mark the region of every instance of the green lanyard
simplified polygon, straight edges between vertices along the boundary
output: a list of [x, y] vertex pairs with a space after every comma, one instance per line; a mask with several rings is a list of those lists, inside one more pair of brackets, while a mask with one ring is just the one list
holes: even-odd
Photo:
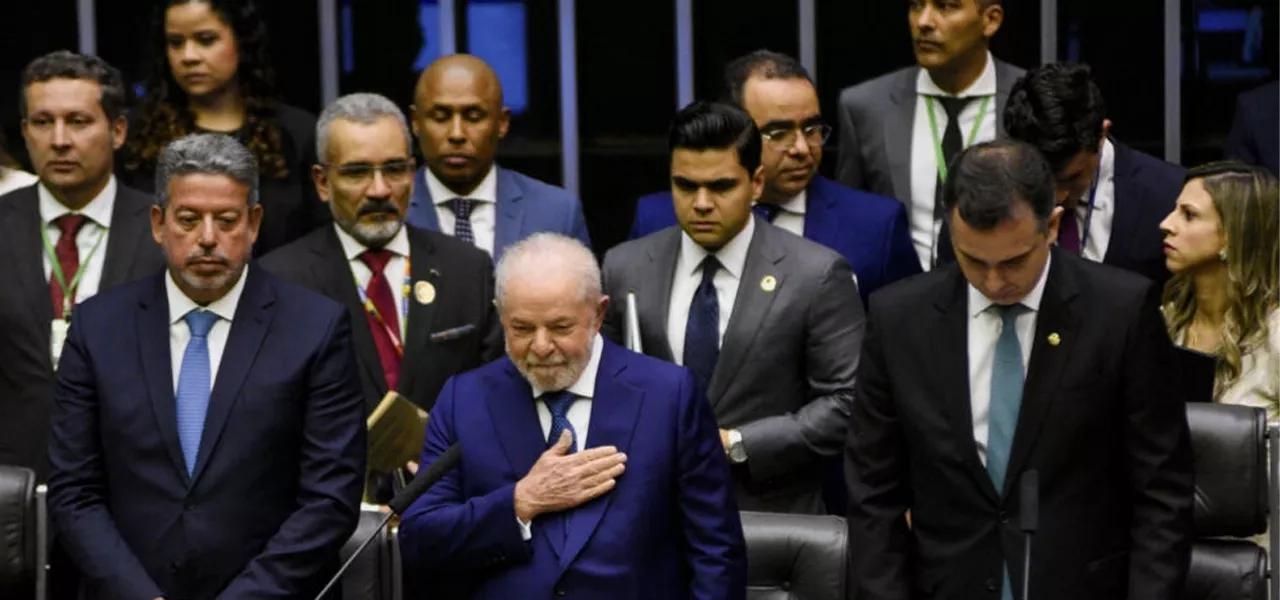
[[[42, 225], [40, 231], [45, 253], [50, 262], [52, 274], [63, 291], [64, 304], [63, 317], [69, 322], [74, 302], [75, 290], [87, 269], [83, 268], [78, 268], [72, 279], [68, 284], [53, 246], [49, 238], [46, 225]], [[81, 267], [87, 265], [98, 249], [106, 235], [105, 231], [99, 233], [97, 239], [88, 253], [80, 263]]]
[[[946, 182], [948, 174], [947, 167], [938, 133], [937, 123], [934, 106], [935, 99], [931, 97], [926, 97], [926, 105], [935, 153], [935, 158], [940, 181]], [[978, 114], [969, 134], [968, 141], [963, 145], [967, 148], [974, 143], [980, 127], [989, 109], [990, 96], [984, 96], [981, 101]]]

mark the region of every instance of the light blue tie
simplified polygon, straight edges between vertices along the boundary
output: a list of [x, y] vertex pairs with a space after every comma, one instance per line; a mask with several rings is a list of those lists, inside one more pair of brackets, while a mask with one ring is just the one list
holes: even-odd
[[[1016, 317], [1026, 309], [1020, 304], [1005, 306], [994, 306], [1001, 319], [1001, 332], [996, 344], [991, 380], [987, 456], [987, 470], [998, 494], [1002, 493], [1013, 439], [1019, 415], [1024, 381], [1024, 372], [1021, 347], [1017, 336]], [[1012, 600], [1012, 588], [1006, 563], [1003, 567], [1001, 600]]]
[[178, 433], [188, 474], [193, 474], [199, 449], [211, 391], [211, 371], [207, 335], [219, 318], [216, 314], [200, 309], [195, 309], [185, 315], [184, 319], [189, 327], [191, 336], [184, 353], [179, 375], [176, 399]]

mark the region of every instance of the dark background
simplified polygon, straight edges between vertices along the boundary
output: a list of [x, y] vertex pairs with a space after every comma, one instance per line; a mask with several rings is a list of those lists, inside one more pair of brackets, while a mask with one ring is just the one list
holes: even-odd
[[[581, 194], [596, 250], [602, 252], [625, 237], [636, 196], [666, 186], [665, 129], [676, 102], [673, 0], [609, 1], [578, 0], [576, 18]], [[1237, 94], [1276, 77], [1276, 0], [1182, 0], [1182, 163], [1189, 165], [1219, 158]], [[1138, 149], [1163, 156], [1163, 0], [1059, 0], [1059, 57], [1090, 63], [1107, 100], [1115, 135]], [[839, 89], [911, 63], [904, 1], [894, 0], [817, 0], [817, 78], [823, 111], [832, 123]], [[407, 110], [416, 76], [414, 62], [427, 38], [418, 26], [419, 2], [411, 0], [339, 1], [340, 45], [352, 60], [340, 77], [340, 92], [373, 91], [387, 95]], [[524, 5], [528, 109], [516, 117], [498, 158], [504, 165], [553, 183], [560, 183], [557, 3], [551, 0], [506, 0]], [[693, 0], [695, 96], [706, 99], [718, 95], [721, 66], [731, 58], [762, 46], [795, 55], [799, 48], [797, 3], [784, 0]], [[76, 0], [45, 0], [38, 3], [9, 3], [0, 19], [0, 90], [0, 125], [11, 153], [25, 164], [17, 115], [20, 71], [31, 58], [56, 49], [77, 47]], [[320, 108], [320, 69], [317, 3], [258, 1], [267, 23], [280, 92], [286, 102], [317, 113]], [[142, 0], [99, 0], [96, 19], [98, 54], [121, 69], [130, 83], [140, 83], [151, 48], [148, 32], [155, 2]], [[1039, 63], [1039, 1], [1005, 0], [1006, 22], [992, 45], [994, 55], [1025, 68]], [[1260, 51], [1246, 52], [1246, 18], [1255, 7], [1260, 13], [1263, 34]], [[471, 28], [483, 29], [484, 23], [467, 23], [467, 1], [458, 1], [458, 50], [466, 51]], [[823, 169], [829, 172], [834, 162], [836, 136], [832, 135]]]

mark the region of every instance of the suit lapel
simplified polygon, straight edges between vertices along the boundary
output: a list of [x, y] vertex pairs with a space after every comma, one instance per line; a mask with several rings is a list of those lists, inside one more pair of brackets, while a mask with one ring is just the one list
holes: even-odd
[[144, 243], [153, 244], [150, 231], [143, 228], [149, 221], [146, 213], [150, 211], [150, 206], [142, 202], [135, 202], [134, 196], [126, 191], [125, 187], [118, 185], [102, 270], [101, 281], [98, 287], [100, 292], [128, 280], [130, 271], [137, 259], [139, 245]]
[[942, 293], [935, 300], [936, 320], [930, 329], [939, 349], [935, 356], [946, 357], [965, 357], [965, 360], [940, 360], [933, 363], [940, 383], [935, 389], [944, 389], [944, 405], [951, 434], [957, 436], [956, 442], [967, 471], [976, 482], [982, 494], [993, 502], [998, 502], [998, 493], [980, 460], [974, 435], [968, 359], [968, 315], [967, 283], [956, 265], [943, 267], [951, 270]]
[[[437, 258], [434, 253], [435, 248], [427, 237], [409, 228], [407, 232], [410, 244], [411, 262], [411, 284], [408, 293], [409, 312], [405, 328], [406, 336], [402, 365], [413, 365], [411, 358], [425, 352], [429, 333], [432, 329], [435, 302], [423, 303], [417, 300], [415, 291], [420, 283], [432, 285], [437, 295], [441, 293], [439, 278], [443, 269], [448, 268], [443, 265], [437, 265]], [[409, 390], [404, 384], [412, 375], [401, 371], [402, 390]]]
[[167, 272], [153, 278], [154, 283], [152, 296], [140, 303], [137, 324], [137, 333], [141, 354], [143, 373], [147, 386], [149, 396], [163, 443], [175, 469], [179, 472], [183, 481], [190, 483], [178, 436], [176, 418], [176, 405], [171, 362], [171, 351], [169, 341], [169, 311], [165, 290], [164, 278], [168, 276]]
[[[484, 396], [490, 419], [494, 426], [494, 437], [501, 447], [511, 469], [513, 481], [527, 474], [546, 448], [546, 441], [542, 433], [530, 386], [508, 358], [499, 359], [504, 363], [502, 376], [483, 380]], [[548, 538], [557, 555], [562, 555], [563, 524], [560, 518], [538, 518], [533, 527], [547, 528]]]
[[[325, 295], [338, 300], [347, 308], [352, 318], [352, 338], [360, 367], [370, 376], [381, 393], [388, 388], [373, 338], [367, 323], [365, 310], [360, 300], [352, 272], [336, 233], [331, 226], [326, 226], [324, 235], [310, 248], [316, 257], [311, 262], [312, 280], [320, 282]], [[366, 400], [377, 402], [380, 398]]]
[[[774, 300], [786, 284], [787, 274], [780, 263], [786, 258], [786, 252], [782, 247], [774, 243], [772, 225], [758, 221], [748, 249], [746, 259], [729, 321], [721, 343], [721, 351], [706, 394], [714, 409], [725, 394], [725, 390], [731, 381], [735, 380], [742, 362], [751, 351], [752, 344], [768, 314]], [[776, 287], [768, 292], [762, 289], [761, 282], [767, 275], [776, 279]]]
[[511, 174], [495, 165], [493, 168], [497, 170], [496, 181], [496, 194], [497, 198], [494, 249], [493, 256], [496, 261], [507, 247], [523, 238], [522, 232], [524, 217], [522, 198], [522, 190], [518, 183]]
[[910, 164], [911, 158], [911, 142], [916, 103], [916, 93], [915, 82], [919, 68], [912, 68], [904, 71], [902, 76], [895, 84], [889, 95], [890, 107], [883, 124], [884, 129], [883, 134], [894, 193], [899, 200], [907, 204], [910, 210], [911, 188]]
[[[634, 290], [637, 295], [637, 305], [645, 354], [671, 362], [673, 357], [667, 333], [667, 322], [669, 317], [672, 282], [674, 277], [680, 243], [681, 230], [677, 225], [655, 234], [646, 250], [648, 261], [636, 278], [642, 286]], [[624, 298], [613, 300], [625, 302]]]
[[234, 317], [211, 392], [207, 414], [192, 480], [193, 484], [197, 481], [208, 463], [251, 368], [255, 361], [263, 340], [274, 316], [275, 292], [267, 280], [267, 274], [250, 266], [242, 276], [248, 277]]
[[832, 217], [835, 209], [835, 199], [824, 193], [825, 185], [820, 184], [821, 176], [816, 176], [807, 188], [806, 204], [804, 220], [803, 237], [830, 248], [839, 247], [836, 243], [841, 234], [838, 228], [839, 222]]
[[[1072, 267], [1068, 262], [1072, 258], [1055, 249], [1036, 322], [1035, 332], [1018, 420], [1005, 479], [1004, 494], [1008, 493], [1031, 454], [1045, 416], [1056, 397], [1062, 372], [1072, 354], [1072, 348], [1079, 332], [1077, 316], [1072, 306], [1077, 290]], [[1048, 338], [1057, 333], [1058, 345], [1049, 344]]]
[[[621, 349], [602, 340], [604, 346], [597, 376], [586, 443], [588, 447], [615, 446], [619, 452], [628, 453], [634, 430], [644, 398], [641, 391], [621, 381], [626, 365], [620, 358], [624, 356]], [[565, 513], [565, 526], [569, 528], [564, 549], [560, 556], [560, 565], [562, 570], [568, 567], [591, 538], [616, 493], [608, 493]]]
[[1136, 179], [1136, 165], [1130, 160], [1131, 156], [1129, 148], [1112, 140], [1114, 150], [1113, 207], [1113, 219], [1107, 252], [1103, 259], [1103, 263], [1112, 264], [1123, 261], [1129, 256], [1134, 236], [1128, 233], [1135, 231], [1140, 217], [1138, 204], [1126, 200], [1138, 196], [1138, 191], [1132, 188]]
[[417, 227], [434, 231], [440, 231], [439, 221], [435, 209], [434, 201], [426, 184], [426, 178], [427, 167], [423, 166], [418, 172], [415, 177], [410, 210], [411, 217], [410, 221]]
[[1005, 134], [1002, 117], [1010, 93], [1015, 82], [1019, 79], [1019, 75], [1013, 66], [995, 59], [996, 82], [997, 86], [995, 120], [997, 138], [1003, 138]]
[[[43, 273], [44, 248], [40, 238], [40, 229], [43, 225], [40, 218], [36, 188], [34, 185], [14, 193], [3, 207], [4, 218], [0, 225], [2, 233], [10, 248], [9, 255], [14, 264], [8, 265], [16, 275], [16, 281], [6, 283], [24, 291], [24, 296], [28, 298], [32, 317], [43, 340], [43, 347], [49, 347], [50, 323], [53, 317], [51, 301], [49, 295], [49, 284]], [[44, 355], [46, 364], [52, 372], [51, 356], [46, 351]]]

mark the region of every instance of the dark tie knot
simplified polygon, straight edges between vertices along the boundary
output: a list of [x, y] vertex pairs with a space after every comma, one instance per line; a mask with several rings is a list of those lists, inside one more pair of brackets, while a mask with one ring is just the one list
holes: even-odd
[[779, 205], [767, 203], [759, 202], [752, 207], [753, 212], [760, 218], [772, 223], [780, 212], [781, 208]]
[[219, 317], [215, 313], [200, 309], [194, 309], [186, 314], [184, 317], [193, 338], [205, 338], [208, 334], [214, 324], [218, 321]]
[[934, 96], [934, 97], [942, 106], [949, 120], [955, 122], [958, 118], [958, 116], [962, 111], [973, 99], [972, 97]]
[[449, 203], [450, 208], [457, 218], [462, 219], [468, 219], [475, 205], [476, 201], [468, 198], [453, 198]]
[[709, 254], [700, 263], [701, 276], [703, 282], [711, 282], [717, 272], [722, 266], [720, 262], [715, 255]]
[[392, 251], [385, 249], [370, 249], [361, 253], [359, 257], [364, 264], [375, 274], [381, 273], [393, 255]]
[[547, 406], [553, 417], [560, 418], [565, 418], [569, 409], [577, 398], [573, 393], [566, 390], [544, 393], [540, 398]]
[[59, 229], [63, 237], [74, 237], [87, 221], [87, 216], [80, 214], [68, 213], [54, 219], [53, 222]]

